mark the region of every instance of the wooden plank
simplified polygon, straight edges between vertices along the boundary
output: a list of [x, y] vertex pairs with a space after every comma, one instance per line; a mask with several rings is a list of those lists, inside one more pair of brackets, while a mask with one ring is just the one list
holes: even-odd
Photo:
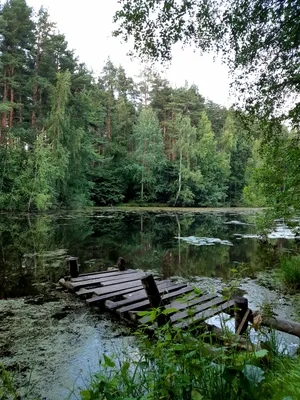
[[[112, 310], [117, 308], [123, 306], [127, 305], [147, 299], [147, 295], [146, 295], [145, 291], [142, 291], [142, 294], [134, 295], [123, 300], [115, 302], [111, 301], [107, 301], [105, 305], [108, 309]], [[186, 284], [176, 284], [168, 287], [157, 285], [159, 290], [160, 295], [161, 294], [167, 291], [179, 289], [187, 287], [186, 286]]]
[[86, 302], [91, 305], [93, 305], [97, 303], [117, 297], [122, 296], [125, 294], [131, 293], [135, 293], [137, 289], [137, 287], [132, 287], [130, 288], [129, 288], [118, 291], [113, 292], [98, 296], [94, 296], [88, 299], [86, 299]]
[[136, 280], [137, 279], [142, 279], [145, 275], [146, 274], [142, 272], [142, 273], [129, 274], [125, 276], [121, 277], [114, 277], [101, 280], [103, 286], [107, 286], [118, 283], [119, 282], [124, 282], [134, 280], [133, 278], [136, 276]]
[[[99, 296], [95, 296], [91, 298], [86, 300], [87, 303], [91, 305], [98, 303], [96, 302], [101, 302], [107, 300], [117, 297], [123, 296], [131, 293], [133, 297], [136, 293], [141, 293], [141, 292], [146, 296], [144, 289], [140, 291], [138, 287], [132, 287], [134, 288], [130, 288], [107, 294]], [[173, 283], [169, 280], [165, 280], [167, 281], [158, 281], [157, 283], [158, 287], [162, 289], [163, 292], [169, 285]]]
[[138, 279], [142, 279], [145, 275], [144, 273], [136, 273], [132, 274], [127, 274], [127, 275], [115, 278], [116, 277], [108, 278], [108, 280], [103, 280], [102, 278], [85, 281], [78, 282], [72, 283], [70, 284], [72, 285], [74, 290], [77, 290], [84, 287], [93, 286], [103, 286], [116, 285], [117, 283], [124, 282], [128, 282], [133, 281]]
[[[122, 314], [134, 310], [134, 311], [142, 309], [145, 307], [150, 306], [149, 300], [147, 298], [146, 300], [136, 303], [126, 306], [117, 309], [117, 313]], [[163, 300], [165, 300], [173, 298], [178, 296], [179, 295], [177, 291], [169, 293], [168, 293], [162, 296]], [[190, 292], [194, 290], [193, 289], [192, 287], [186, 287], [186, 292]]]
[[114, 292], [115, 291], [120, 291], [120, 290], [129, 288], [134, 287], [141, 287], [141, 280], [139, 279], [137, 280], [136, 280], [129, 282], [122, 283], [109, 286], [108, 286], [97, 288], [92, 289], [92, 293], [93, 292], [97, 295], [101, 295]]
[[[174, 284], [175, 283], [170, 280], [169, 279], [167, 280], [160, 281], [158, 280], [156, 281], [157, 285], [162, 288], [168, 288], [173, 286]], [[142, 286], [142, 289], [137, 289], [135, 293], [133, 294], [128, 294], [124, 295], [124, 299], [130, 298], [131, 296], [136, 295], [146, 295], [145, 292], [144, 288]]]
[[90, 274], [84, 275], [79, 275], [79, 277], [70, 279], [71, 282], [78, 282], [86, 280], [94, 279], [99, 277], [103, 277], [103, 278], [115, 276], [120, 276], [133, 273], [136, 273], [140, 271], [138, 271], [131, 269], [130, 270], [122, 271], [117, 270], [113, 271], [105, 271], [95, 272]]
[[186, 328], [189, 326], [195, 325], [195, 324], [210, 318], [215, 315], [225, 311], [232, 307], [234, 307], [234, 300], [230, 300], [222, 304], [217, 307], [210, 308], [194, 315], [193, 317], [189, 318], [175, 324], [174, 323], [174, 327], [179, 328]]
[[221, 297], [217, 297], [205, 303], [195, 307], [194, 309], [189, 309], [191, 310], [179, 312], [175, 314], [171, 317], [171, 321], [174, 322], [191, 316], [191, 312], [193, 312], [195, 314], [201, 312], [206, 309], [217, 306], [218, 305], [225, 302], [227, 300], [225, 300]]
[[[216, 298], [218, 296], [215, 294], [208, 294], [196, 298], [190, 297], [190, 300], [180, 301], [177, 298], [175, 301], [168, 305], [166, 305], [166, 309], [174, 308], [178, 310], [179, 311], [185, 309], [212, 299]], [[142, 318], [137, 321], [142, 324], [146, 324], [150, 322], [150, 320], [149, 316], [146, 316]]]
[[[104, 289], [104, 287], [94, 287], [96, 288], [87, 289], [83, 288], [74, 293], [78, 295], [78, 296], [89, 295], [93, 294], [101, 296], [103, 294], [111, 293], [110, 292], [110, 291], [105, 291], [105, 293], [102, 293], [100, 289]], [[116, 285], [118, 284], [110, 286], [109, 287], [112, 288], [111, 291], [112, 292], [119, 291], [121, 290], [130, 288], [131, 286], [119, 287], [121, 285]], [[132, 284], [132, 288], [135, 287], [135, 290], [138, 291], [142, 289], [143, 291], [143, 287], [141, 283], [141, 280], [139, 280], [140, 285], [134, 284], [133, 286]], [[157, 283], [159, 284], [165, 281], [158, 281]], [[112, 286], [116, 286], [117, 287], [113, 287], [113, 289]], [[99, 292], [100, 290], [100, 293], [97, 292]]]

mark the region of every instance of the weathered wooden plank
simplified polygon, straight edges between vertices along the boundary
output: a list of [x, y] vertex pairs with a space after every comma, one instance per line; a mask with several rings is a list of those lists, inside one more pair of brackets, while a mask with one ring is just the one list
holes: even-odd
[[95, 279], [91, 280], [72, 283], [70, 283], [73, 287], [74, 290], [77, 290], [81, 288], [92, 286], [105, 286], [114, 285], [118, 283], [128, 282], [133, 281], [138, 279], [142, 279], [145, 275], [144, 273], [136, 273], [132, 274], [127, 274], [127, 275], [115, 278], [116, 277], [111, 277], [106, 280], [102, 278]]
[[[144, 289], [140, 291], [138, 287], [132, 287], [134, 288], [129, 288], [115, 292], [114, 292], [99, 296], [95, 296], [91, 298], [86, 300], [87, 303], [91, 305], [98, 303], [96, 302], [101, 302], [117, 297], [124, 297], [124, 295], [128, 295], [132, 294], [133, 297], [137, 293], [143, 293], [146, 299], [146, 295]], [[167, 281], [158, 281], [157, 283], [158, 287], [162, 290], [162, 292], [172, 284], [173, 283], [169, 280], [165, 280]]]
[[174, 323], [174, 327], [179, 328], [187, 328], [188, 326], [192, 326], [213, 316], [220, 313], [228, 310], [229, 308], [234, 307], [234, 300], [230, 300], [216, 307], [209, 308], [201, 312], [196, 314], [192, 317], [183, 320], [175, 324]]
[[[174, 285], [174, 284], [175, 283], [168, 279], [168, 280], [159, 281], [159, 280], [156, 281], [157, 285], [161, 287], [162, 288], [166, 288], [168, 289]], [[144, 288], [142, 286], [142, 289], [137, 289], [135, 293], [127, 294], [124, 295], [124, 299], [130, 298], [131, 296], [140, 295], [146, 295]]]
[[[108, 309], [113, 310], [119, 307], [127, 305], [147, 299], [147, 296], [144, 290], [142, 293], [137, 295], [135, 294], [123, 300], [117, 301], [116, 302], [110, 301], [106, 301], [106, 304], [105, 304]], [[157, 282], [158, 289], [160, 294], [170, 291], [183, 288], [186, 288], [186, 284], [176, 284], [170, 285], [166, 287], [161, 285]], [[186, 293], [185, 289], [182, 293]]]
[[[143, 309], [145, 307], [149, 307], [150, 305], [150, 303], [148, 299], [145, 300], [137, 303], [136, 303], [126, 306], [117, 309], [117, 313], [121, 314], [134, 310], [134, 311]], [[180, 294], [176, 291], [169, 293], [163, 295], [162, 298], [163, 300], [167, 300], [172, 298], [177, 297], [182, 294], [182, 289]], [[186, 292], [190, 292], [194, 290], [193, 289], [192, 287], [186, 287]]]
[[137, 289], [137, 287], [133, 287], [125, 289], [118, 291], [116, 291], [102, 295], [98, 296], [94, 296], [85, 300], [90, 305], [95, 305], [98, 303], [103, 302], [106, 300], [112, 299], [112, 298], [124, 296], [124, 294], [132, 293], [134, 294]]
[[213, 307], [215, 307], [220, 304], [225, 302], [227, 300], [225, 300], [221, 297], [217, 297], [205, 303], [188, 310], [189, 311], [184, 311], [176, 313], [170, 318], [173, 323], [177, 321], [191, 316], [191, 311], [195, 314], [201, 312], [206, 309]]
[[[185, 299], [183, 300], [185, 301], [180, 301], [177, 299], [170, 304], [166, 305], [166, 309], [170, 309], [173, 308], [179, 311], [182, 310], [189, 308], [195, 305], [203, 303], [203, 302], [211, 300], [217, 297], [217, 295], [215, 294], [208, 294], [196, 298], [196, 299], [192, 297]], [[150, 322], [150, 320], [149, 316], [146, 316], [142, 318], [137, 321], [142, 324], [146, 324]]]
[[122, 276], [128, 274], [137, 273], [138, 271], [132, 269], [124, 271], [120, 271], [116, 269], [117, 270], [111, 271], [105, 271], [95, 272], [88, 274], [84, 275], [80, 275], [76, 278], [71, 278], [70, 281], [73, 282], [78, 282], [86, 280], [96, 279], [99, 277], [106, 278], [114, 276]]
[[129, 282], [126, 282], [109, 286], [108, 286], [97, 288], [92, 289], [92, 293], [93, 292], [97, 295], [101, 295], [114, 292], [115, 291], [120, 291], [120, 290], [129, 288], [134, 287], [141, 287], [141, 281], [140, 279]]
[[[97, 296], [102, 296], [102, 294], [105, 294], [110, 293], [110, 291], [106, 291], [102, 293], [101, 289], [104, 289], [104, 287], [95, 287], [90, 289], [86, 289], [84, 288], [80, 289], [76, 292], [77, 296], [82, 296], [94, 294]], [[141, 284], [136, 284], [136, 283], [130, 286], [120, 287], [121, 283], [120, 285], [116, 284], [111, 286], [104, 286], [106, 287], [110, 287], [112, 293], [116, 291], [119, 291], [125, 289], [135, 288], [136, 291], [143, 289], [142, 283], [140, 279], [137, 281]], [[158, 281], [157, 284], [160, 284], [166, 281]]]
[[139, 273], [131, 274], [125, 275], [127, 276], [117, 277], [107, 278], [103, 280], [101, 280], [103, 286], [107, 286], [118, 283], [119, 282], [124, 282], [134, 280], [136, 280], [132, 278], [136, 277], [136, 279], [143, 279], [141, 278], [145, 276], [145, 273], [141, 272]]

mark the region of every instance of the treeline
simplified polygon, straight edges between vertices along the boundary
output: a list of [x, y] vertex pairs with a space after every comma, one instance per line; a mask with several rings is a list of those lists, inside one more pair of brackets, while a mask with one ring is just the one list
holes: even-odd
[[260, 135], [256, 124], [245, 123], [245, 119], [237, 116], [234, 111], [205, 100], [195, 85], [176, 88], [151, 68], [145, 67], [136, 81], [127, 75], [124, 68], [107, 61], [98, 80], [76, 57], [74, 52], [69, 50], [65, 36], [57, 32], [55, 24], [51, 22], [47, 10], [42, 8], [35, 16], [24, 0], [10, 0], [1, 6], [0, 29], [0, 98], [0, 209], [43, 210], [60, 207], [78, 207], [90, 205], [111, 205], [127, 202], [156, 203], [172, 205], [199, 206], [242, 205], [245, 200], [245, 193], [250, 203], [257, 204], [261, 202], [247, 185], [251, 186], [252, 170], [260, 161], [257, 149]]

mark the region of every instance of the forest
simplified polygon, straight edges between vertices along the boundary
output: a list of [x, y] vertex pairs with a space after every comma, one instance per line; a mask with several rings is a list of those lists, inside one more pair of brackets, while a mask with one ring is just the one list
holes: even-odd
[[[275, 182], [268, 185], [269, 167], [279, 155], [272, 153], [272, 146], [265, 146], [262, 153], [263, 134], [260, 121], [232, 108], [228, 109], [204, 98], [197, 86], [188, 84], [188, 75], [185, 87], [172, 87], [166, 78], [146, 64], [138, 77], [132, 78], [126, 74], [125, 66], [115, 65], [108, 59], [97, 79], [68, 47], [65, 36], [57, 32], [56, 25], [52, 22], [46, 9], [42, 8], [36, 13], [22, 0], [9, 0], [2, 6], [0, 25], [1, 34], [0, 47], [1, 74], [0, 83], [1, 98], [0, 111], [0, 210], [41, 211], [60, 208], [75, 208], [93, 205], [108, 206], [125, 203], [179, 206], [237, 206], [241, 205], [262, 206], [267, 204], [266, 194]], [[287, 147], [293, 135], [282, 125], [280, 138]], [[283, 182], [276, 182], [276, 188], [281, 187]]]

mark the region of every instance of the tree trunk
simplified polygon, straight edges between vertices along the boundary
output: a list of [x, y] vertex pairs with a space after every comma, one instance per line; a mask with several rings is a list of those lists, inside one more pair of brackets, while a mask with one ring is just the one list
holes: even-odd
[[142, 174], [141, 189], [141, 201], [143, 201], [144, 191], [144, 167], [143, 165]]
[[[172, 154], [172, 161], [175, 161], [175, 140], [173, 139], [171, 140]], [[174, 113], [172, 110], [172, 124], [174, 121]]]
[[35, 72], [35, 79], [33, 93], [33, 102], [32, 121], [32, 125], [33, 127], [36, 123], [36, 117], [35, 108], [37, 100], [38, 91], [38, 87], [37, 80], [39, 68], [40, 56], [40, 46], [38, 46], [37, 51], [36, 59]]
[[[3, 98], [3, 102], [6, 102], [7, 100], [8, 89], [6, 77], [7, 68], [5, 65], [4, 70], [4, 87]], [[1, 120], [1, 127], [6, 128], [7, 121], [6, 118], [6, 114], [7, 113], [3, 112]]]
[[[9, 127], [10, 129], [14, 126], [13, 125], [14, 109], [12, 105], [10, 112], [9, 121]], [[10, 93], [10, 97], [12, 104], [14, 101], [14, 90], [12, 87]]]
[[22, 101], [21, 90], [20, 88], [19, 95], [19, 124], [21, 125], [23, 123], [22, 108]]
[[178, 200], [181, 190], [182, 184], [182, 150], [180, 150], [180, 158], [179, 175], [179, 185], [177, 194], [174, 204], [175, 207]]
[[109, 143], [111, 139], [111, 118], [110, 101], [110, 96], [108, 99], [107, 117], [107, 139]]
[[[9, 118], [9, 128], [11, 129], [13, 125], [13, 123], [14, 109], [12, 105], [11, 108]], [[11, 87], [10, 94], [10, 102], [13, 103], [14, 103], [14, 89], [15, 88]], [[13, 76], [14, 71], [14, 67], [12, 65], [9, 75], [11, 79]]]

